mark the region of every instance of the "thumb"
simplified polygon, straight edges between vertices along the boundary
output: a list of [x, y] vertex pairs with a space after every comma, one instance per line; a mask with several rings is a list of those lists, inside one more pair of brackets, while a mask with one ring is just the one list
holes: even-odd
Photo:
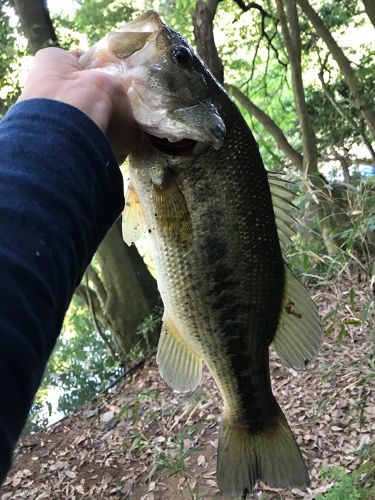
[[107, 130], [106, 134], [112, 146], [112, 148], [117, 159], [120, 164], [123, 162], [128, 154], [136, 150], [138, 146], [140, 133], [138, 125], [134, 120], [129, 99], [121, 85], [119, 85], [119, 88], [113, 101], [113, 111]]

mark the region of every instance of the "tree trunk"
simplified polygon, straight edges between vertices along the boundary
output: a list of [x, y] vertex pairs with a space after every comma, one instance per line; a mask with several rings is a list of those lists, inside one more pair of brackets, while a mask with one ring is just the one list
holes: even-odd
[[19, 18], [23, 32], [28, 41], [28, 46], [32, 54], [45, 47], [57, 45], [57, 38], [50, 18], [48, 9], [46, 4], [46, 0], [13, 0], [12, 4], [13, 4], [17, 15]]
[[213, 22], [216, 12], [219, 0], [207, 0], [207, 2], [202, 0], [198, 0], [193, 15], [194, 36], [198, 53], [203, 59], [213, 74], [222, 85], [224, 81], [224, 71], [222, 62], [218, 54], [213, 33]]
[[334, 217], [331, 215], [335, 213], [333, 198], [327, 194], [327, 186], [325, 180], [318, 172], [317, 157], [316, 137], [308, 111], [305, 96], [302, 76], [301, 57], [301, 43], [300, 30], [297, 9], [296, 0], [276, 0], [277, 10], [284, 41], [287, 51], [290, 64], [291, 72], [292, 85], [296, 109], [301, 129], [303, 149], [303, 170], [305, 175], [308, 179], [307, 187], [312, 193], [317, 206], [317, 214], [319, 219], [322, 238], [327, 251], [328, 255], [334, 255], [338, 250], [337, 246], [332, 237], [333, 233], [336, 228]]
[[345, 151], [346, 154], [342, 155], [333, 147], [332, 150], [334, 156], [339, 162], [343, 173], [344, 181], [345, 183], [350, 184], [352, 181], [350, 173], [350, 162], [349, 162], [347, 157], [348, 155], [348, 151]]
[[[125, 359], [131, 349], [142, 339], [137, 333], [138, 326], [160, 303], [160, 298], [155, 281], [134, 246], [129, 248], [122, 239], [120, 218], [114, 225], [98, 249], [97, 256], [102, 272], [100, 277], [90, 265], [87, 271], [87, 276], [91, 287], [82, 283], [77, 290], [106, 330], [110, 330], [114, 337], [122, 358]], [[41, 0], [14, 0], [14, 5], [31, 52], [34, 53], [44, 47], [51, 45], [57, 45], [57, 40], [45, 1]], [[150, 332], [150, 345], [156, 345], [159, 332]]]
[[368, 16], [374, 27], [375, 27], [375, 1], [373, 0], [363, 0], [365, 10]]
[[252, 115], [258, 120], [271, 135], [273, 137], [281, 151], [283, 151], [286, 156], [291, 162], [295, 166], [302, 171], [303, 169], [303, 156], [297, 151], [293, 147], [289, 142], [283, 132], [273, 120], [263, 111], [258, 107], [243, 93], [239, 89], [232, 85], [226, 86], [235, 99]]
[[[101, 244], [96, 254], [101, 268], [102, 280], [106, 294], [103, 314], [105, 322], [114, 337], [123, 357], [126, 358], [130, 351], [142, 338], [136, 333], [141, 322], [154, 311], [156, 306], [161, 304], [156, 282], [147, 269], [135, 246], [127, 247], [124, 243], [122, 236], [121, 223], [119, 219], [111, 229]], [[149, 344], [156, 345], [159, 332], [150, 332]]]
[[[323, 39], [328, 48], [339, 67], [343, 77], [351, 93], [354, 106], [358, 109], [364, 118], [368, 126], [373, 138], [375, 138], [375, 113], [372, 105], [361, 90], [359, 82], [349, 60], [341, 49], [320, 17], [310, 5], [308, 0], [297, 0], [298, 4], [301, 8], [314, 27], [318, 36]], [[369, 3], [374, 3], [374, 0], [370, 0]]]
[[302, 76], [301, 59], [301, 43], [300, 32], [296, 4], [296, 0], [276, 0], [278, 16], [280, 21], [284, 40], [287, 50], [290, 63], [293, 91], [296, 108], [301, 128], [303, 151], [303, 159], [305, 175], [316, 175], [318, 171], [317, 166], [317, 155], [316, 138], [306, 103]]

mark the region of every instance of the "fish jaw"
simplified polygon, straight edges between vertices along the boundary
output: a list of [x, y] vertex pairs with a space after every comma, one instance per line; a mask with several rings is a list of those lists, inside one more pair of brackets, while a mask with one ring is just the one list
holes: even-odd
[[202, 63], [183, 37], [165, 26], [156, 12], [150, 11], [106, 36], [80, 58], [80, 63], [82, 68], [105, 72], [120, 79], [128, 95], [134, 118], [141, 130], [152, 136], [174, 143], [188, 139], [218, 149], [222, 146], [226, 131], [220, 105], [212, 100], [209, 81], [206, 77]]

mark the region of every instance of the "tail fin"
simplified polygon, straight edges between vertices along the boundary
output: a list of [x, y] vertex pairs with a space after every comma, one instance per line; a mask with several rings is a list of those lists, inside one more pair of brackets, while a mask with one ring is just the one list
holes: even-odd
[[308, 472], [300, 451], [283, 413], [279, 407], [279, 414], [274, 425], [269, 430], [256, 433], [249, 433], [245, 427], [224, 418], [220, 431], [217, 464], [217, 480], [220, 491], [227, 496], [242, 496], [245, 490], [251, 492], [259, 479], [271, 487], [287, 488], [307, 485], [309, 481]]

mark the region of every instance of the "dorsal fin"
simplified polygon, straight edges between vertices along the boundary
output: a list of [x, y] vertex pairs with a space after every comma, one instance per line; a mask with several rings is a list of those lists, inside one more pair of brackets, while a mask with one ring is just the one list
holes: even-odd
[[[282, 306], [277, 330], [272, 343], [276, 351], [287, 365], [298, 370], [303, 369], [313, 357], [319, 348], [322, 337], [322, 327], [316, 306], [305, 287], [294, 275], [287, 265], [285, 265], [285, 285]], [[288, 188], [292, 183], [273, 173], [268, 173], [268, 177], [279, 238], [284, 258], [291, 243], [291, 238], [295, 233], [294, 226], [296, 222], [292, 214], [297, 208], [292, 202], [295, 196], [293, 191]]]
[[270, 188], [275, 216], [275, 220], [283, 254], [285, 254], [291, 242], [291, 238], [295, 233], [293, 227], [296, 222], [292, 214], [297, 208], [292, 202], [295, 196], [294, 192], [288, 188], [292, 183], [273, 173], [267, 172]]

